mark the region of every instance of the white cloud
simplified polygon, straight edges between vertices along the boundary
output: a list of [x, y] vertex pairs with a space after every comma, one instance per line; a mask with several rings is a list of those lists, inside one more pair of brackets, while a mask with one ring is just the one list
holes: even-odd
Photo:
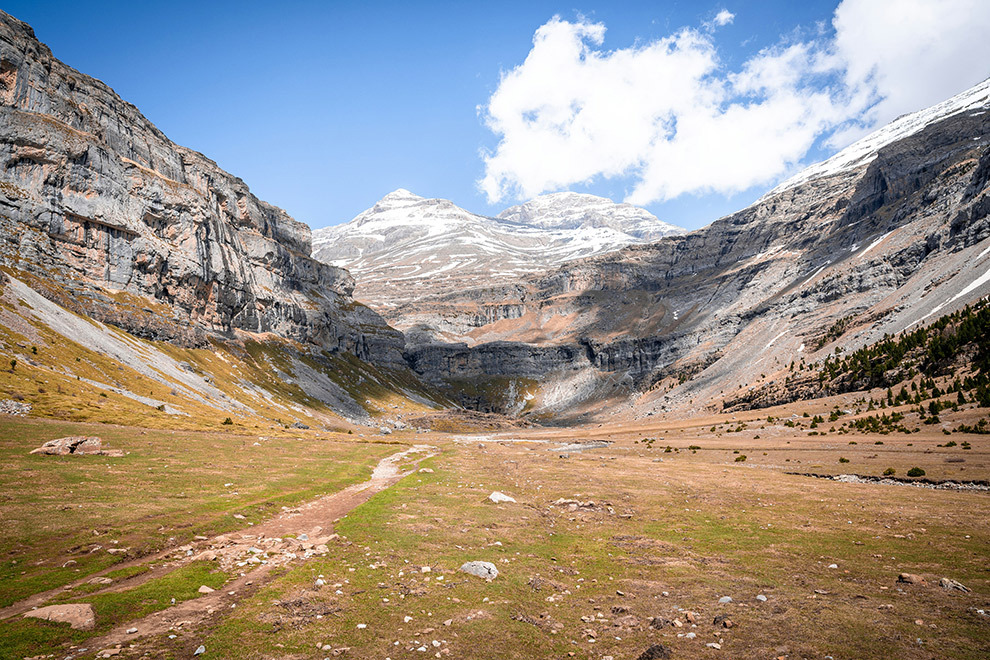
[[900, 115], [936, 104], [990, 76], [990, 4], [985, 0], [900, 0], [893, 2], [878, 0], [844, 0], [836, 10], [833, 21], [835, 36], [834, 50], [846, 69], [846, 83], [861, 94], [874, 94], [880, 100], [861, 121], [869, 127], [881, 126]]
[[794, 168], [819, 138], [832, 133], [836, 141], [848, 138], [863, 127], [935, 103], [990, 75], [990, 45], [977, 35], [990, 33], [990, 11], [981, 0], [942, 0], [935, 10], [921, 0], [888, 3], [883, 0], [846, 0], [835, 10], [835, 37], [778, 44], [753, 56], [737, 71], [723, 70], [710, 25], [727, 25], [735, 16], [723, 9], [703, 30], [686, 28], [664, 38], [624, 49], [604, 50], [605, 25], [598, 23], [565, 21], [555, 17], [537, 30], [526, 61], [504, 74], [482, 113], [487, 126], [501, 138], [494, 152], [484, 154], [486, 173], [479, 185], [492, 202], [508, 197], [526, 198], [601, 178], [626, 178], [632, 183], [627, 200], [642, 205], [688, 193], [731, 193], [774, 181]]
[[722, 9], [714, 18], [714, 24], [717, 26], [724, 26], [732, 23], [735, 17], [735, 15], [726, 9]]

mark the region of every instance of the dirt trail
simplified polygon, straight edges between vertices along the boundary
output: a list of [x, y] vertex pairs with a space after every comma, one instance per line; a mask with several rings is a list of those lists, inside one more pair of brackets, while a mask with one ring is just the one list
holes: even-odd
[[[124, 624], [101, 637], [88, 640], [85, 645], [90, 649], [102, 649], [134, 641], [140, 637], [165, 633], [171, 630], [188, 629], [221, 609], [227, 609], [263, 582], [273, 567], [326, 553], [325, 544], [333, 541], [332, 528], [334, 522], [373, 496], [410, 474], [421, 461], [434, 455], [435, 446], [418, 445], [384, 458], [375, 467], [370, 479], [284, 512], [276, 517], [256, 525], [115, 566], [109, 570], [156, 561], [167, 562], [150, 571], [112, 585], [95, 593], [123, 591], [170, 572], [187, 563], [202, 559], [216, 560], [225, 570], [243, 573], [219, 589], [152, 614], [142, 619]], [[74, 584], [33, 595], [0, 611], [0, 620], [22, 614], [74, 586], [91, 580], [95, 575], [89, 575]], [[410, 461], [412, 470], [400, 471], [403, 461]], [[136, 627], [137, 633], [126, 632]]]

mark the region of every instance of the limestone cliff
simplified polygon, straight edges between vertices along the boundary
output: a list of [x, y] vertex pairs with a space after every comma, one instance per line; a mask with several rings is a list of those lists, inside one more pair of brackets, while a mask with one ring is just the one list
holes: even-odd
[[0, 11], [0, 263], [34, 277], [32, 284], [46, 295], [71, 308], [142, 336], [200, 345], [208, 335], [232, 336], [235, 332], [270, 333], [388, 365], [402, 365], [403, 335], [387, 326], [379, 316], [351, 299], [354, 282], [347, 272], [311, 259], [311, 230], [280, 209], [255, 197], [244, 183], [201, 154], [173, 143], [137, 110], [100, 81], [80, 73], [57, 60], [27, 25]]
[[[613, 412], [631, 402], [639, 414], [668, 410], [688, 411], [745, 404], [745, 392], [760, 391], [766, 402], [795, 396], [783, 386], [790, 362], [814, 361], [835, 350], [850, 350], [947, 313], [990, 293], [990, 176], [990, 81], [959, 96], [943, 114], [928, 112], [926, 122], [913, 115], [902, 119], [912, 130], [883, 130], [894, 139], [854, 145], [855, 160], [840, 154], [841, 167], [818, 166], [768, 194], [752, 206], [692, 233], [566, 265], [514, 285], [458, 291], [418, 302], [417, 320], [463, 338], [464, 346], [421, 345], [408, 349], [417, 369], [435, 379], [440, 373], [452, 380], [475, 376], [480, 363], [497, 363], [499, 378], [537, 379], [545, 385], [533, 408], [555, 413], [575, 411], [595, 400]], [[529, 344], [530, 350], [509, 349], [508, 341]], [[492, 358], [495, 346], [504, 359]]]

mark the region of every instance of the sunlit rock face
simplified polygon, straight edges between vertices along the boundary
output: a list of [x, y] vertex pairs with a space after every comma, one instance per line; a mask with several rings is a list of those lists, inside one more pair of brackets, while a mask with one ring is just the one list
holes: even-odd
[[[255, 197], [245, 183], [199, 153], [173, 143], [134, 107], [117, 96], [108, 86], [59, 62], [27, 25], [0, 12], [0, 237], [0, 257], [5, 265], [35, 274], [52, 285], [44, 290], [72, 308], [144, 336], [201, 344], [210, 334], [228, 336], [238, 331], [273, 334], [386, 363], [401, 363], [402, 337], [370, 310], [351, 301], [354, 282], [346, 271], [311, 259], [311, 231], [282, 210]], [[134, 296], [131, 306], [120, 304]]]

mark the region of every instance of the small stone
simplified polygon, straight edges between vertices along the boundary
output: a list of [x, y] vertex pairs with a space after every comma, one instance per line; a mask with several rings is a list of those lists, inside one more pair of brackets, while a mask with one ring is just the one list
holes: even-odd
[[126, 631], [127, 634], [134, 634], [138, 632], [138, 630], [136, 627], [133, 627], [128, 629]]
[[712, 642], [713, 643], [708, 643], [707, 642], [706, 647], [711, 648], [716, 650], [720, 650], [722, 646], [718, 643]]
[[838, 565], [834, 563], [828, 566], [829, 569], [837, 569], [838, 567]]
[[216, 590], [206, 585], [202, 585], [198, 588], [198, 592], [201, 594], [207, 594], [212, 593]]
[[685, 638], [688, 639], [693, 639], [696, 637], [696, 633], [692, 632], [689, 632], [685, 634]]
[[493, 563], [482, 561], [471, 561], [463, 564], [459, 570], [466, 573], [489, 580], [495, 579], [499, 573], [497, 568]]
[[756, 600], [760, 602], [765, 602], [768, 600], [766, 596], [761, 594], [756, 596]]
[[914, 574], [905, 573], [901, 573], [898, 577], [897, 582], [915, 585], [926, 585], [926, 580], [922, 576]]
[[194, 652], [194, 656], [200, 655], [206, 652], [206, 649], [204, 645], [200, 645]]
[[955, 590], [963, 592], [969, 592], [972, 590], [958, 581], [944, 577], [940, 579], [939, 585], [942, 588], [950, 591]]
[[647, 648], [636, 660], [669, 660], [672, 656], [672, 651], [667, 647], [662, 644], [654, 644]]
[[357, 624], [357, 628], [360, 629], [365, 629], [367, 628], [367, 624], [361, 623], [362, 624]]
[[732, 603], [733, 601], [732, 597], [726, 596], [722, 596], [724, 597], [719, 598], [718, 602], [722, 604]]
[[304, 541], [308, 541], [309, 539], [308, 535], [304, 533], [297, 535], [297, 540]]
[[516, 501], [514, 498], [498, 491], [494, 491], [488, 496], [488, 500], [494, 503], [515, 503]]

